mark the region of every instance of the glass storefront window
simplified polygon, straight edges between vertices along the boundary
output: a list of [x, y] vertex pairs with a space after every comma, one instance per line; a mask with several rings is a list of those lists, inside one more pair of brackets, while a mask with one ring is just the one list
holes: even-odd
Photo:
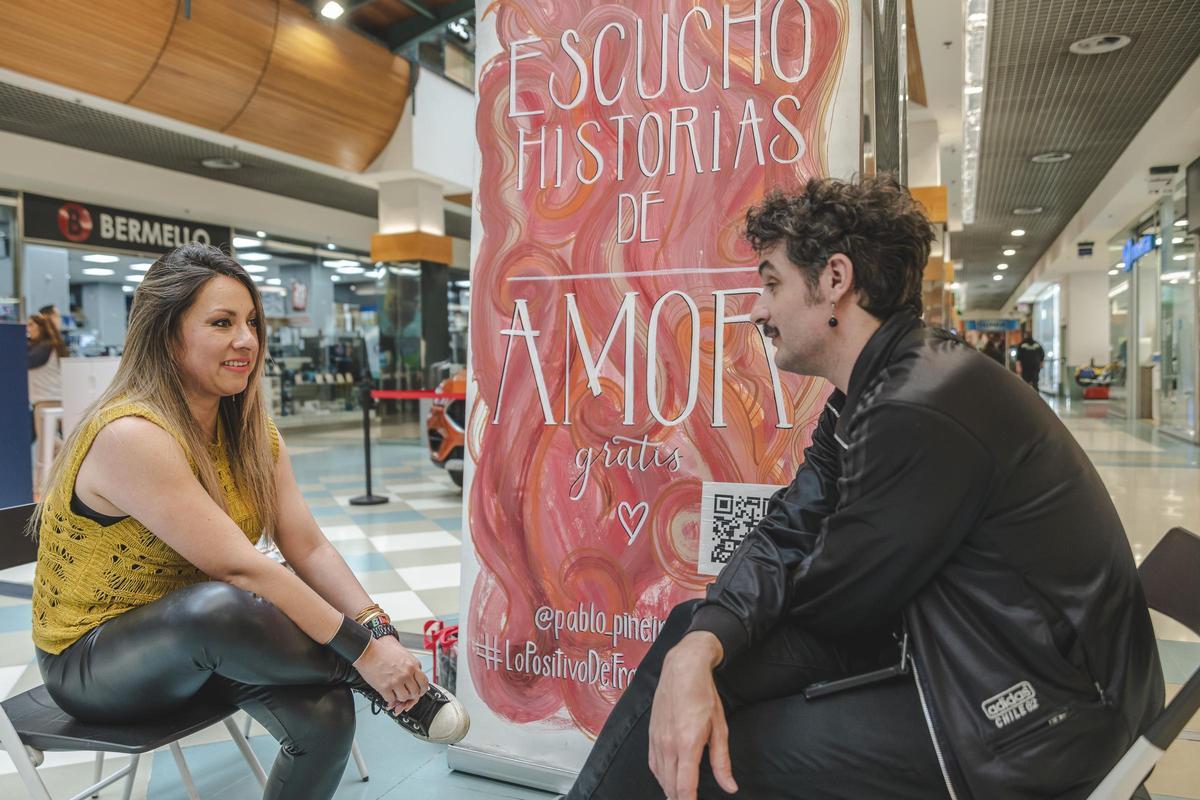
[[1125, 417], [1128, 413], [1127, 378], [1131, 324], [1131, 301], [1132, 295], [1130, 274], [1121, 270], [1116, 270], [1115, 274], [1109, 276], [1108, 300], [1110, 317], [1109, 335], [1110, 413]]
[[1049, 287], [1038, 297], [1033, 310], [1033, 338], [1042, 344], [1046, 357], [1039, 378], [1039, 390], [1052, 396], [1057, 396], [1059, 392], [1062, 368], [1061, 361], [1060, 308], [1060, 287], [1056, 284]]
[[1181, 194], [1164, 204], [1163, 227], [1164, 232], [1163, 259], [1160, 280], [1160, 327], [1161, 353], [1159, 361], [1160, 423], [1164, 431], [1196, 443], [1198, 433], [1196, 392], [1200, 373], [1198, 369], [1197, 304], [1196, 237], [1186, 234], [1186, 220], [1177, 220], [1173, 211], [1187, 207]]
[[16, 283], [16, 208], [4, 202], [6, 198], [0, 196], [0, 322], [19, 321], [21, 312]]

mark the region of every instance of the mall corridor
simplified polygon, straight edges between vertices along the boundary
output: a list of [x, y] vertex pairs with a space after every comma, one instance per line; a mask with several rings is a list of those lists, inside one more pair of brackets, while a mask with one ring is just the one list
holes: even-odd
[[[428, 463], [415, 445], [385, 444], [374, 447], [376, 487], [385, 486], [391, 502], [377, 507], [350, 507], [347, 500], [363, 490], [361, 432], [349, 429], [287, 436], [300, 484], [317, 520], [375, 599], [389, 610], [409, 645], [420, 651], [421, 624], [432, 616], [456, 621], [459, 601], [459, 545], [462, 497], [443, 471]], [[1161, 434], [1147, 423], [1130, 424], [1110, 417], [1106, 402], [1061, 403], [1055, 408], [1098, 468], [1125, 524], [1136, 558], [1149, 551], [1167, 529], [1200, 518], [1200, 448]], [[547, 798], [553, 795], [447, 770], [441, 747], [415, 742], [360, 703], [357, 738], [372, 778], [367, 784], [359, 781], [351, 763], [336, 798], [340, 800], [423, 800], [437, 798]], [[228, 800], [255, 800], [260, 789], [222, 729], [216, 728], [183, 742], [201, 797]], [[9, 595], [0, 599], [0, 689], [7, 697], [40, 683], [29, 637], [30, 601]], [[1200, 800], [1200, 717], [1171, 749], [1148, 784], [1157, 800]], [[1160, 652], [1170, 695], [1200, 662], [1200, 639], [1155, 613]], [[158, 800], [183, 800], [186, 796], [169, 752], [159, 751], [150, 770], [144, 770], [134, 797]], [[91, 777], [93, 760], [89, 754], [49, 754], [42, 771], [50, 788], [66, 795]], [[9, 758], [0, 752], [0, 797], [19, 797], [22, 790]], [[270, 762], [277, 745], [256, 725], [251, 740], [262, 763]], [[33, 565], [0, 573], [0, 581], [29, 584]], [[120, 797], [118, 789], [110, 786], [101, 797]]]

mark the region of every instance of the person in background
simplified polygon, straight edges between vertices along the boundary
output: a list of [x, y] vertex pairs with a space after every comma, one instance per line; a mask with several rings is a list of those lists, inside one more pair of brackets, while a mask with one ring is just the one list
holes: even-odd
[[39, 309], [38, 314], [52, 324], [61, 337], [63, 325], [63, 321], [61, 313], [55, 304], [50, 304], [44, 306]]
[[982, 353], [1003, 366], [1006, 360], [1002, 340], [1002, 335], [990, 333], [985, 335], [980, 349]]
[[1022, 377], [1026, 383], [1036, 390], [1038, 389], [1040, 372], [1045, 359], [1045, 352], [1042, 346], [1027, 332], [1017, 349], [1017, 359]]
[[[41, 410], [50, 407], [59, 407], [62, 403], [62, 392], [60, 359], [68, 355], [68, 350], [58, 329], [48, 317], [35, 313], [27, 320], [27, 337], [28, 395], [33, 414], [35, 440], [39, 440], [44, 435], [58, 436], [56, 431], [45, 432], [41, 430]], [[40, 463], [34, 467], [40, 475]]]

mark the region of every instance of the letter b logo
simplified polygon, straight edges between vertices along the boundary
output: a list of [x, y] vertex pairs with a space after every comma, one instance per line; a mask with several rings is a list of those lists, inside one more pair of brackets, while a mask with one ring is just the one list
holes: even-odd
[[61, 232], [66, 239], [73, 242], [83, 242], [89, 238], [93, 229], [93, 223], [90, 213], [87, 208], [75, 203], [65, 203], [58, 211], [58, 225]]

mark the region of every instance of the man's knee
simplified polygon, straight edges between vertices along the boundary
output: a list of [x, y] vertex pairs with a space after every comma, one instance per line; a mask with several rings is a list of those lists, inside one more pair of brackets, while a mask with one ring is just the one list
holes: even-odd
[[703, 601], [699, 599], [694, 599], [681, 602], [672, 608], [665, 622], [660, 638], [673, 638], [677, 640], [683, 637], [690, 625], [696, 610]]

